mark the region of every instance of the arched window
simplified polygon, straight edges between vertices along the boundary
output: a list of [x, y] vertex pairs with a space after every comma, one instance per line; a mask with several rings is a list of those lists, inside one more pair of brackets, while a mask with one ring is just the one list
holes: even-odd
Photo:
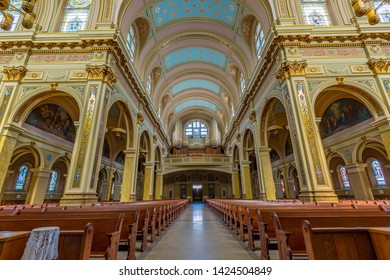
[[92, 0], [68, 0], [64, 11], [63, 20], [61, 26], [60, 31], [65, 32], [74, 32], [85, 29], [90, 11]]
[[15, 188], [15, 190], [23, 190], [26, 180], [26, 179], [28, 172], [28, 167], [26, 165], [22, 165], [19, 169], [17, 178]]
[[53, 192], [55, 191], [58, 177], [58, 172], [56, 171], [52, 171], [51, 176], [50, 174], [49, 186], [48, 190], [49, 192]]
[[[11, 5], [16, 8], [20, 10], [22, 9], [23, 0], [11, 0], [10, 3], [10, 7], [8, 8], [8, 12], [12, 15], [13, 19], [11, 26], [9, 31], [14, 31], [18, 25], [19, 23], [20, 17], [20, 13], [14, 10], [11, 6]], [[0, 13], [0, 23], [3, 19], [5, 14], [1, 13]], [[0, 30], [4, 30], [2, 29], [0, 29]]]
[[[381, 22], [390, 22], [390, 5], [382, 5], [377, 11], [378, 15], [380, 18]], [[382, 0], [375, 0], [373, 1], [376, 8], [384, 1]]]
[[343, 166], [342, 165], [339, 169], [339, 170], [342, 180], [344, 188], [348, 188], [352, 187], [350, 185], [349, 175], [348, 177], [347, 169]]
[[255, 43], [256, 53], [258, 57], [259, 58], [260, 58], [260, 54], [262, 49], [262, 47], [264, 43], [264, 33], [262, 28], [261, 27], [260, 23], [258, 23], [257, 26], [255, 36]]
[[146, 89], [149, 94], [151, 93], [152, 85], [152, 78], [151, 73], [148, 77], [146, 84]]
[[382, 186], [386, 185], [385, 177], [380, 163], [379, 161], [375, 159], [371, 162], [371, 166], [374, 174], [374, 176], [378, 185], [378, 186]]
[[324, 26], [331, 25], [331, 20], [330, 15], [328, 9], [328, 5], [327, 0], [300, 0], [300, 3], [302, 10], [305, 22], [308, 24], [313, 24], [316, 26]]
[[185, 131], [185, 135], [191, 137], [204, 137], [208, 135], [208, 129], [206, 125], [202, 122], [200, 121], [194, 121], [190, 123], [189, 123], [186, 128]]
[[126, 45], [129, 50], [129, 54], [130, 54], [131, 61], [134, 61], [136, 45], [136, 41], [135, 34], [134, 30], [132, 26], [130, 26], [126, 42]]
[[244, 76], [242, 72], [241, 71], [240, 78], [240, 83], [241, 95], [243, 95], [245, 91], [246, 85]]

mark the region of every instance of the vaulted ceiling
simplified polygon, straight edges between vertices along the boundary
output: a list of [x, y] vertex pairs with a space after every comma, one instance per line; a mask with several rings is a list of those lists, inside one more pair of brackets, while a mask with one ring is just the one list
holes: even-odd
[[175, 122], [180, 120], [184, 123], [193, 119], [200, 119], [211, 122], [215, 118], [223, 134], [234, 114], [234, 110], [238, 107], [241, 95], [240, 77], [242, 73], [246, 82], [250, 80], [258, 60], [256, 53], [253, 38], [257, 23], [260, 22], [266, 34], [269, 30], [271, 10], [268, 6], [268, 1], [250, 0], [245, 1], [223, 0], [162, 0], [152, 1], [135, 0], [122, 2], [119, 17], [120, 27], [123, 38], [127, 38], [130, 26], [136, 30], [136, 38], [137, 44], [134, 65], [145, 87], [150, 74], [152, 78], [152, 85], [150, 96], [154, 107], [171, 136]]

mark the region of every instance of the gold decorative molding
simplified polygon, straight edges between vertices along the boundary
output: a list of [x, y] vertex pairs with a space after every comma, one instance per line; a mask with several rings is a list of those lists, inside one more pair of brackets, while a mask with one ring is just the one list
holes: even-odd
[[276, 74], [276, 77], [279, 81], [281, 83], [287, 78], [289, 78], [293, 76], [306, 76], [306, 73], [305, 68], [307, 67], [307, 63], [304, 59], [304, 61], [300, 61], [295, 60], [295, 61], [284, 61]]
[[9, 82], [11, 81], [15, 81], [19, 82], [23, 79], [26, 74], [27, 70], [24, 66], [19, 66], [17, 67], [13, 66], [11, 67], [3, 66], [3, 70], [2, 71], [5, 75], [3, 81]]
[[138, 113], [137, 114], [137, 124], [142, 124], [144, 121], [144, 117], [142, 113], [140, 112]]
[[238, 142], [242, 141], [241, 140], [241, 136], [239, 132], [236, 136], [237, 143]]
[[51, 88], [52, 91], [53, 89], [53, 91], [57, 89], [58, 85], [58, 83], [54, 83], [56, 82], [50, 84]]
[[380, 59], [371, 58], [368, 62], [369, 67], [374, 73], [375, 74], [390, 74], [390, 67], [389, 69], [390, 63], [390, 59], [386, 59], [378, 58]]
[[156, 135], [153, 135], [153, 143], [156, 143], [158, 139]]
[[249, 119], [253, 122], [256, 122], [256, 112], [255, 111], [251, 111], [249, 115]]
[[338, 76], [340, 77], [336, 77], [336, 82], [337, 80], [338, 84], [344, 84], [344, 77]]
[[110, 66], [106, 65], [102, 64], [104, 65], [87, 65], [86, 69], [85, 69], [88, 74], [87, 80], [101, 80], [108, 83], [111, 87], [117, 81], [117, 77], [113, 72]]

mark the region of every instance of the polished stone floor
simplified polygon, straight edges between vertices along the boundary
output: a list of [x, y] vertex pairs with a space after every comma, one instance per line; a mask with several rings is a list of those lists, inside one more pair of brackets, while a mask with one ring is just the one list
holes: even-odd
[[171, 260], [175, 259], [180, 260], [250, 260], [259, 259], [259, 250], [254, 252], [248, 249], [247, 245], [242, 241], [219, 220], [208, 208], [204, 203], [194, 203], [189, 206], [182, 215], [169, 226], [168, 230], [164, 231], [153, 244], [149, 243], [149, 248], [142, 253], [137, 252], [137, 259], [142, 260]]

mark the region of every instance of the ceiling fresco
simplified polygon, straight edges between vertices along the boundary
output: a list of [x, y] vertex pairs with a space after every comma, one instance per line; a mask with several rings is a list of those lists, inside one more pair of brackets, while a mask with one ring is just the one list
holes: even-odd
[[199, 17], [212, 19], [220, 21], [230, 25], [233, 25], [235, 21], [237, 13], [237, 6], [236, 1], [220, 0], [211, 1], [203, 0], [164, 0], [152, 6], [152, 11], [155, 25], [158, 27], [175, 20], [191, 17]]
[[181, 111], [190, 107], [204, 107], [212, 110], [213, 111], [217, 111], [217, 106], [210, 102], [202, 100], [190, 100], [182, 103], [177, 106], [175, 111], [177, 113]]
[[192, 62], [205, 62], [210, 63], [218, 67], [223, 68], [226, 66], [227, 60], [227, 56], [215, 50], [209, 48], [199, 47], [192, 47], [180, 49], [169, 54], [164, 58], [164, 64], [166, 69], [168, 70], [172, 68], [181, 64]]
[[178, 83], [171, 88], [171, 92], [175, 95], [181, 92], [192, 89], [203, 89], [219, 94], [221, 91], [221, 87], [215, 83], [211, 81], [203, 79], [190, 79]]

